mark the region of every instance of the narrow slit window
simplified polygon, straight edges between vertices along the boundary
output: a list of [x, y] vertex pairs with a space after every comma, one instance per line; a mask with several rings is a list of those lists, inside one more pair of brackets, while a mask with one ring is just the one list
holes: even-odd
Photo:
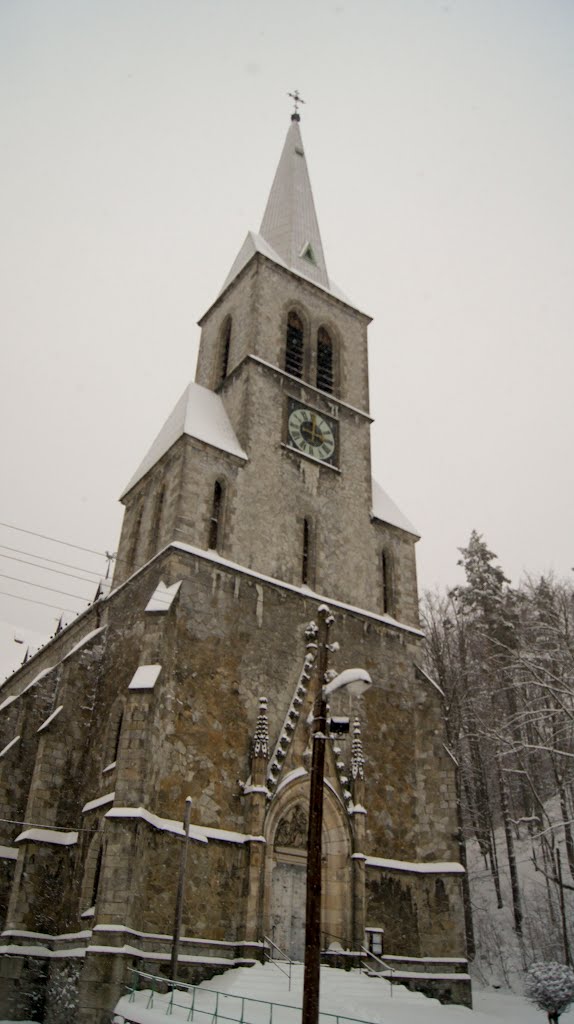
[[92, 894], [90, 902], [90, 906], [95, 906], [97, 896], [101, 873], [103, 854], [103, 849], [101, 845], [97, 857], [94, 874], [92, 888]]
[[221, 337], [220, 352], [220, 358], [218, 370], [218, 374], [217, 387], [227, 378], [229, 361], [232, 321], [230, 317], [224, 323]]
[[121, 712], [119, 718], [116, 732], [112, 762], [117, 761], [123, 720], [123, 712]]
[[220, 539], [221, 518], [223, 497], [223, 487], [218, 480], [214, 487], [211, 518], [210, 519], [209, 546], [210, 550], [217, 550]]
[[157, 496], [154, 509], [148, 556], [152, 557], [157, 550], [160, 533], [160, 529], [165, 495], [165, 487], [163, 484], [159, 490]]
[[303, 374], [304, 354], [304, 335], [302, 322], [298, 315], [293, 311], [288, 314], [286, 341], [285, 370], [289, 373], [298, 378], [302, 378]]
[[383, 600], [382, 605], [383, 614], [392, 614], [392, 568], [390, 555], [385, 550], [381, 554], [381, 570], [382, 596]]
[[332, 394], [334, 383], [333, 356], [333, 347], [331, 339], [328, 333], [324, 328], [320, 328], [317, 337], [317, 373], [316, 384], [319, 389]]
[[129, 550], [126, 561], [127, 563], [127, 574], [131, 573], [135, 567], [138, 545], [140, 536], [143, 513], [143, 504], [140, 502], [134, 517], [134, 523], [132, 531], [132, 536], [129, 545]]
[[310, 528], [308, 519], [304, 519], [303, 524], [303, 538], [302, 561], [302, 584], [309, 584], [310, 558]]

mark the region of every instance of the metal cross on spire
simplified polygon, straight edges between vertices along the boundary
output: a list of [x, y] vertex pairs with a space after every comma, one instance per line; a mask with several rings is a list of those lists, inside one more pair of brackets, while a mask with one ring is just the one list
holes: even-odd
[[295, 91], [287, 94], [294, 100], [295, 109], [293, 113], [291, 119], [296, 121], [300, 121], [300, 116], [298, 112], [298, 105], [306, 102], [300, 96], [297, 89]]

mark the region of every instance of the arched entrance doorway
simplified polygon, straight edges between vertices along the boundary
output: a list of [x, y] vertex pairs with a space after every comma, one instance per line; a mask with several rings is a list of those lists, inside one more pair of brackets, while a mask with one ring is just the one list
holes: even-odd
[[[276, 945], [292, 959], [300, 960], [304, 959], [307, 843], [309, 786], [307, 781], [298, 781], [282, 791], [270, 809], [267, 825], [267, 855], [265, 915], [267, 933]], [[325, 949], [335, 940], [347, 948], [352, 947], [352, 904], [351, 839], [344, 807], [327, 783], [324, 790], [324, 813], [322, 843], [322, 944]]]

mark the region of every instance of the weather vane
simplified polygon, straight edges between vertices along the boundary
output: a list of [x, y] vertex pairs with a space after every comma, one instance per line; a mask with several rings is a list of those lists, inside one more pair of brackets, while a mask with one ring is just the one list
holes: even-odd
[[293, 92], [287, 93], [294, 101], [295, 108], [292, 116], [292, 120], [300, 121], [300, 116], [298, 110], [298, 105], [306, 102], [300, 96], [297, 89]]

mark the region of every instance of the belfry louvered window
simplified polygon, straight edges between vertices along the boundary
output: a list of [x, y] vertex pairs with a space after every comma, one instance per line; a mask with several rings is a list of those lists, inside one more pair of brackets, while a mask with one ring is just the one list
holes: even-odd
[[317, 372], [316, 383], [318, 389], [332, 394], [334, 383], [333, 354], [333, 345], [330, 337], [325, 328], [321, 327], [318, 332], [317, 339]]
[[299, 317], [295, 312], [291, 311], [288, 316], [287, 325], [285, 363], [285, 370], [289, 373], [298, 378], [302, 378], [303, 374], [304, 358], [304, 338], [303, 323]]

